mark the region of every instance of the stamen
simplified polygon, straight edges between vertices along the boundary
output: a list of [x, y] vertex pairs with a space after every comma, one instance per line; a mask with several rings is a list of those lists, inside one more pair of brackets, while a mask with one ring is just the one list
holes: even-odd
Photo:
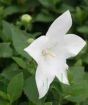
[[42, 51], [43, 56], [55, 57], [55, 54], [50, 51], [49, 49], [46, 49]]

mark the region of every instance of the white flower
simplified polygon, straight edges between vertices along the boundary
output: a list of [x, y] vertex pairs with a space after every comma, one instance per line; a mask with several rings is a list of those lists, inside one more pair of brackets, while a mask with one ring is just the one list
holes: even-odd
[[58, 79], [58, 80], [65, 84], [69, 84], [69, 82], [67, 78], [67, 73], [68, 65], [66, 63], [66, 59], [70, 57], [76, 56], [84, 46], [85, 46], [86, 42], [78, 36], [74, 34], [69, 34], [65, 35], [71, 27], [72, 23], [71, 15], [69, 11], [67, 11], [59, 17], [53, 22], [48, 31], [46, 34], [46, 36], [42, 36], [37, 39], [30, 45], [26, 48], [24, 50], [34, 58], [38, 65], [35, 78], [36, 78], [36, 82], [39, 94], [39, 98], [41, 98], [45, 96], [48, 91], [50, 85], [56, 76]]

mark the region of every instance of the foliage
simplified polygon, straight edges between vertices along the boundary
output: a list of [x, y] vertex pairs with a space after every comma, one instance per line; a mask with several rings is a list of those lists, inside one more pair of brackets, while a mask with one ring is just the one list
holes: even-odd
[[[81, 36], [87, 43], [88, 41], [88, 0], [36, 0], [0, 0], [0, 105], [70, 105], [87, 105], [88, 103], [88, 67], [88, 46], [86, 45], [84, 49], [81, 51], [79, 55], [74, 58], [68, 60], [67, 62], [70, 67], [68, 73], [68, 77], [70, 82], [69, 86], [62, 84], [55, 79], [51, 86], [50, 85], [50, 89], [48, 93], [43, 99], [39, 99], [35, 81], [35, 76], [34, 78], [36, 68], [36, 64], [32, 58], [23, 50], [26, 47], [30, 44], [30, 39], [35, 39], [42, 34], [45, 34], [52, 21], [57, 18], [60, 14], [69, 9], [71, 12], [73, 20], [73, 25], [70, 31]], [[29, 14], [32, 18], [32, 20], [28, 23], [24, 25], [21, 20], [21, 17], [25, 14]]]

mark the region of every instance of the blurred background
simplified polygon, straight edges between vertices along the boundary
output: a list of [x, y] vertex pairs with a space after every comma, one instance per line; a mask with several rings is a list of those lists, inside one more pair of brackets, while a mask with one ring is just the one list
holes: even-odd
[[71, 28], [68, 33], [73, 33], [78, 35], [83, 38], [87, 43], [88, 41], [88, 0], [0, 0], [0, 105], [88, 105], [88, 52], [88, 46], [86, 45], [83, 50], [79, 53], [79, 55], [74, 58], [68, 59], [67, 62], [70, 67], [69, 69], [70, 69], [68, 73], [68, 77], [71, 84], [72, 85], [68, 86], [62, 84], [55, 79], [51, 86], [47, 96], [40, 100], [38, 98], [38, 94], [35, 82], [34, 76], [36, 69], [37, 64], [36, 63], [23, 49], [28, 46], [31, 42], [40, 36], [45, 34], [47, 31], [52, 22], [59, 16], [67, 10], [70, 10], [72, 16], [73, 22], [73, 24]]

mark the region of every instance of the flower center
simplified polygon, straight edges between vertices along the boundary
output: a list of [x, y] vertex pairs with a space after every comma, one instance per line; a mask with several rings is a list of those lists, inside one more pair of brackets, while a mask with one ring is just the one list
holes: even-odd
[[55, 57], [55, 54], [49, 49], [45, 49], [43, 50], [42, 51], [42, 55], [46, 57]]

